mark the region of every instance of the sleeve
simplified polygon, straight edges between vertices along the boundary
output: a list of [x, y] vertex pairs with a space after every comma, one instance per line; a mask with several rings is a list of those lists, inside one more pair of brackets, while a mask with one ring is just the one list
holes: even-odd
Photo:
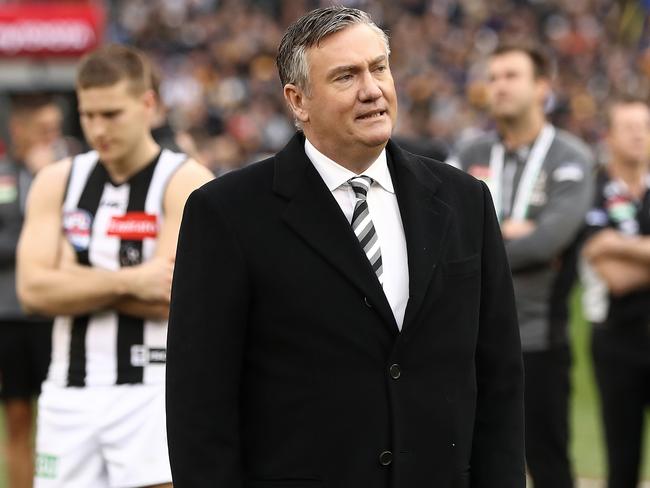
[[476, 488], [525, 488], [523, 380], [523, 368], [519, 332], [511, 276], [492, 200], [485, 184], [481, 183], [484, 196], [483, 206], [484, 216], [482, 260], [480, 321], [476, 354], [477, 401], [471, 461], [472, 472], [471, 487]]
[[536, 265], [547, 263], [559, 255], [571, 242], [575, 237], [583, 224], [585, 216], [592, 202], [594, 190], [594, 182], [591, 160], [584, 157], [577, 162], [558, 167], [548, 176], [550, 180], [546, 205], [535, 222], [535, 230], [529, 235], [523, 238], [506, 241], [506, 249], [511, 267], [514, 272]]
[[166, 388], [167, 428], [170, 459], [174, 486], [178, 488], [211, 487], [218, 486], [237, 488], [242, 486], [239, 420], [239, 393], [249, 297], [248, 279], [243, 254], [233, 230], [203, 187], [193, 193], [187, 201], [181, 226], [173, 281], [169, 323]]

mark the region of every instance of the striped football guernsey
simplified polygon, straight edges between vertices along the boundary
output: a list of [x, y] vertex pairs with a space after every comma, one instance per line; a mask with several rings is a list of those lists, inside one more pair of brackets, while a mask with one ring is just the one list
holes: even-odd
[[[80, 264], [108, 270], [137, 265], [152, 258], [156, 247], [158, 233], [163, 220], [163, 200], [166, 187], [171, 177], [188, 156], [165, 149], [148, 165], [122, 184], [114, 184], [94, 150], [74, 158], [63, 205], [63, 232], [75, 251]], [[47, 381], [60, 386], [106, 386], [120, 384], [162, 384], [164, 380], [167, 324], [165, 320], [155, 321], [122, 314], [109, 309], [84, 316], [60, 316], [55, 319], [53, 334], [52, 358]]]

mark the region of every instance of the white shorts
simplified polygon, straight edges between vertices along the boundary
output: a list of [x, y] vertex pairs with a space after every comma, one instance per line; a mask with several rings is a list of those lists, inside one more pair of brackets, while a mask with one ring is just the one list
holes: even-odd
[[165, 417], [165, 394], [164, 385], [122, 385], [103, 387], [65, 388], [52, 385], [46, 382], [38, 401], [37, 435], [36, 444], [35, 488], [129, 488], [171, 483], [171, 474], [168, 456]]

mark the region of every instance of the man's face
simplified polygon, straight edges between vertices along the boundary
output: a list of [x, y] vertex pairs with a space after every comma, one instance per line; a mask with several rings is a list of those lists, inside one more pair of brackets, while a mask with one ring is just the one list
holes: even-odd
[[650, 151], [650, 110], [646, 104], [640, 102], [614, 105], [610, 110], [610, 127], [607, 140], [613, 156], [622, 159], [626, 162], [641, 164], [648, 162]]
[[488, 82], [487, 86], [488, 100], [492, 115], [498, 120], [516, 120], [523, 116], [536, 106], [541, 107], [546, 93], [545, 83], [540, 79], [535, 79], [533, 62], [526, 53], [516, 51], [512, 51], [493, 56], [488, 63]]
[[151, 93], [147, 92], [137, 95], [130, 91], [128, 81], [124, 80], [113, 85], [105, 87], [95, 87], [77, 90], [78, 103], [81, 125], [88, 144], [98, 151], [101, 161], [110, 162], [123, 159], [129, 155], [150, 130], [150, 122], [154, 103]]
[[40, 108], [23, 113], [19, 113], [12, 117], [10, 127], [13, 144], [18, 148], [19, 152], [23, 153], [39, 146], [49, 146], [62, 137], [62, 114], [60, 108], [54, 104], [50, 104]]
[[320, 45], [308, 50], [309, 75], [308, 88], [303, 98], [304, 117], [302, 121], [305, 134], [316, 147], [327, 155], [335, 155], [345, 151], [353, 154], [384, 147], [390, 137], [397, 115], [397, 99], [385, 45], [379, 34], [366, 25], [354, 25], [325, 38]]

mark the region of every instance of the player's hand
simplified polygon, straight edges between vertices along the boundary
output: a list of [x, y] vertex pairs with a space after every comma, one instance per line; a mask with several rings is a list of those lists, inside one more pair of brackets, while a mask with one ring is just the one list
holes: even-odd
[[596, 234], [590, 239], [587, 242], [583, 248], [583, 256], [589, 261], [593, 261], [605, 256], [615, 256], [618, 252], [627, 242], [625, 237], [618, 232], [612, 229], [604, 229]]
[[534, 231], [536, 227], [534, 222], [530, 220], [522, 220], [506, 219], [501, 225], [502, 234], [504, 239], [511, 240], [519, 239], [530, 235]]
[[128, 288], [131, 295], [139, 299], [146, 301], [169, 303], [170, 299], [172, 278], [174, 266], [174, 258], [166, 258], [156, 257], [142, 264], [124, 269], [128, 283]]

